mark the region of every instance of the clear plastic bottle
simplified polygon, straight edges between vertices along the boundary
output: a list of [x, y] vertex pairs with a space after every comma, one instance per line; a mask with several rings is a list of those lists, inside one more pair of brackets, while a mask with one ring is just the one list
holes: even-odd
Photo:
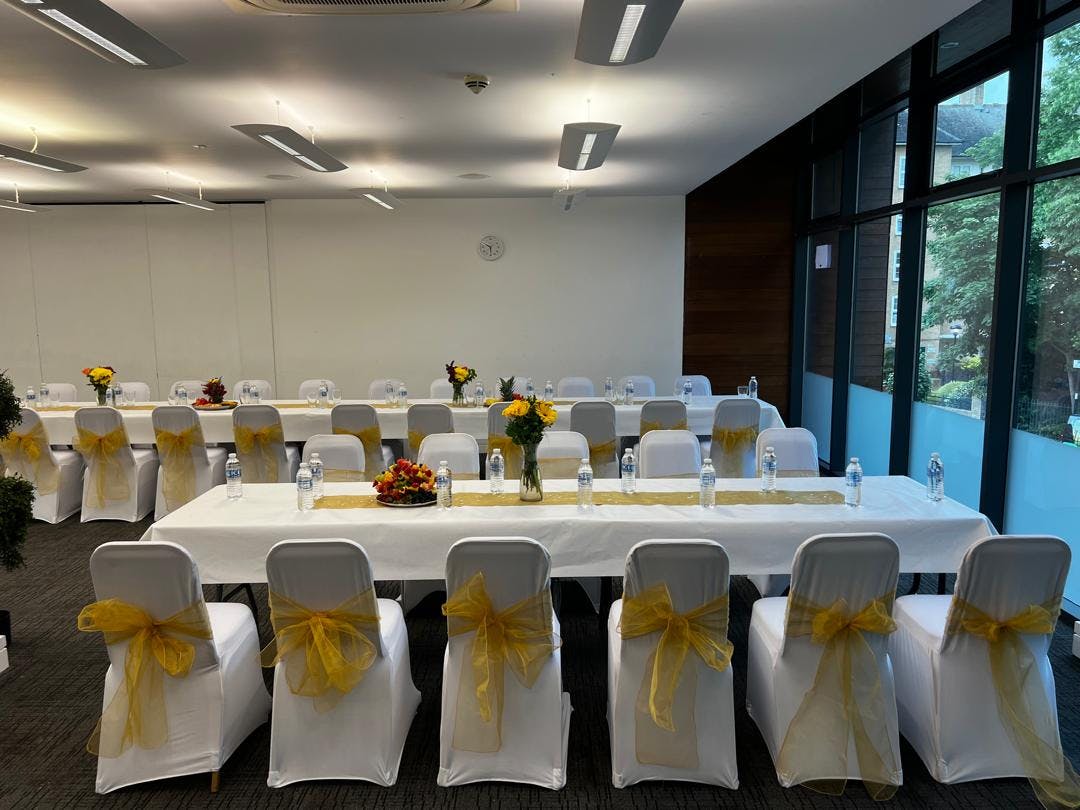
[[227, 498], [231, 500], [236, 500], [242, 498], [242, 470], [241, 465], [235, 453], [229, 453], [225, 467], [226, 489]]
[[553, 384], [551, 380], [546, 380], [544, 388], [544, 401], [552, 401], [554, 398], [554, 388]]
[[311, 471], [308, 463], [301, 463], [296, 477], [297, 491], [297, 507], [299, 511], [309, 511], [314, 508], [313, 485]]
[[631, 494], [636, 492], [636, 462], [632, 448], [627, 448], [621, 460], [621, 489], [624, 494]]
[[483, 407], [486, 396], [483, 380], [477, 380], [474, 390], [474, 403], [475, 407]]
[[452, 505], [452, 474], [447, 462], [441, 459], [436, 475], [436, 484], [437, 508], [442, 509], [450, 508]]
[[396, 398], [398, 403], [401, 407], [408, 407], [408, 399], [409, 393], [405, 383], [403, 382], [399, 387]]
[[25, 407], [32, 410], [38, 409], [39, 405], [37, 392], [33, 386], [29, 386], [26, 392], [25, 399]]
[[46, 383], [41, 383], [39, 390], [38, 407], [41, 409], [46, 409], [51, 406], [50, 389]]
[[396, 395], [394, 385], [391, 380], [387, 380], [384, 387], [385, 397], [385, 404], [392, 406], [396, 404]]
[[768, 445], [762, 458], [762, 475], [761, 486], [763, 492], [774, 492], [776, 489], [776, 482], [778, 466], [778, 461], [773, 447]]
[[322, 499], [324, 487], [324, 466], [319, 454], [320, 453], [314, 452], [310, 455], [309, 464], [312, 479], [313, 499], [316, 502]]
[[944, 467], [938, 452], [933, 452], [928, 463], [927, 478], [927, 498], [932, 501], [942, 501], [944, 498]]
[[261, 388], [257, 385], [252, 385], [250, 392], [250, 397], [249, 397], [251, 404], [261, 404]]
[[528, 397], [535, 397], [535, 390], [533, 382], [531, 377], [526, 379], [525, 396]]
[[612, 377], [609, 376], [605, 378], [604, 387], [604, 397], [606, 401], [613, 402], [615, 397], [614, 388], [614, 382]]
[[624, 404], [629, 405], [633, 405], [634, 403], [635, 389], [633, 379], [627, 379], [624, 385], [624, 390], [623, 394]]
[[116, 389], [112, 386], [107, 386], [105, 393], [105, 405], [108, 407], [117, 407], [116, 393]]
[[[241, 399], [240, 397], [241, 404], [250, 404], [251, 398], [251, 386], [249, 382], [244, 382], [241, 391]], [[175, 393], [178, 399], [179, 393], [179, 386]]]
[[716, 472], [710, 457], [703, 460], [699, 478], [700, 490], [700, 504], [702, 508], [711, 509], [715, 507], [715, 492]]
[[487, 472], [491, 493], [496, 494], [500, 494], [504, 491], [505, 475], [505, 459], [502, 455], [501, 449], [497, 448], [492, 451], [488, 459]]
[[693, 394], [693, 384], [689, 379], [683, 382], [681, 394], [681, 400], [685, 406], [689, 406], [692, 404]]
[[754, 399], [758, 399], [758, 382], [756, 376], [751, 376], [748, 385], [748, 393], [750, 398]]
[[861, 489], [863, 477], [863, 471], [859, 461], [858, 457], [852, 457], [846, 469], [845, 478], [845, 503], [849, 506], [857, 506], [861, 505]]
[[594, 476], [589, 457], [581, 458], [581, 461], [577, 475], [577, 503], [579, 510], [586, 511], [590, 511], [593, 506], [593, 488]]
[[320, 382], [318, 390], [318, 408], [328, 408], [329, 404], [330, 394], [328, 381], [324, 380]]

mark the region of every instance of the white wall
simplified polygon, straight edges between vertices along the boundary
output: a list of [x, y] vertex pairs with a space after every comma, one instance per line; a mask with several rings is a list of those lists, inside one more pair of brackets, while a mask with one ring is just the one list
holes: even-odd
[[[302, 378], [325, 377], [336, 380], [348, 396], [363, 396], [370, 378], [401, 376], [420, 397], [450, 359], [476, 366], [487, 383], [512, 373], [532, 376], [538, 384], [568, 374], [602, 377], [646, 372], [665, 393], [681, 366], [684, 199], [680, 197], [591, 198], [573, 214], [561, 214], [548, 199], [412, 200], [396, 214], [385, 214], [355, 200], [275, 201], [266, 205], [233, 205], [213, 215], [169, 205], [59, 206], [43, 215], [0, 214], [0, 368], [10, 368], [19, 392], [43, 379], [77, 383], [82, 399], [92, 398], [78, 372], [85, 365], [104, 363], [117, 367], [120, 380], [145, 380], [160, 397], [173, 380], [221, 374], [229, 386], [241, 376], [270, 379], [282, 395], [292, 397]], [[505, 257], [491, 264], [478, 258], [475, 243], [486, 233], [498, 234], [507, 244]]]

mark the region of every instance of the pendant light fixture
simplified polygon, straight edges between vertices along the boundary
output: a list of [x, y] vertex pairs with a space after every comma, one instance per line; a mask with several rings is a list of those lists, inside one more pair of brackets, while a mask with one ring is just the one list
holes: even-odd
[[575, 56], [578, 60], [592, 64], [614, 66], [633, 64], [647, 60], [656, 55], [682, 4], [682, 0], [585, 0], [582, 13]]
[[35, 129], [31, 128], [34, 138], [34, 143], [29, 151], [13, 146], [5, 144], [0, 144], [0, 159], [6, 160], [16, 163], [55, 172], [75, 172], [84, 171], [87, 167], [42, 154], [38, 152], [38, 137]]
[[[596, 168], [603, 164], [621, 127], [617, 124], [586, 121], [564, 125], [558, 161], [560, 167], [573, 171], [584, 171]], [[587, 110], [591, 110], [591, 102], [587, 102]]]
[[27, 204], [21, 202], [17, 183], [13, 184], [14, 188], [14, 200], [0, 199], [0, 209], [9, 210], [26, 213], [35, 213], [47, 211], [48, 209]]
[[214, 203], [203, 198], [202, 183], [197, 183], [197, 196], [173, 190], [168, 182], [171, 173], [166, 172], [167, 185], [166, 189], [137, 189], [142, 195], [163, 201], [177, 204], [212, 213], [223, 206]]

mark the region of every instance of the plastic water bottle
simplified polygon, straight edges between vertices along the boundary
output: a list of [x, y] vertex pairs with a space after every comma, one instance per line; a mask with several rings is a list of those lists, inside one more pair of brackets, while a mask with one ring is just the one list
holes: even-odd
[[531, 377], [526, 379], [526, 398], [533, 397], [535, 396], [535, 390], [533, 382]]
[[474, 389], [474, 403], [475, 407], [483, 407], [485, 399], [485, 392], [484, 385], [482, 380], [478, 380]]
[[397, 398], [398, 404], [402, 407], [408, 407], [408, 399], [409, 393], [405, 383], [402, 383], [398, 389]]
[[594, 476], [589, 457], [581, 458], [581, 461], [577, 475], [577, 503], [579, 510], [588, 511], [592, 509], [593, 505], [593, 486]]
[[605, 378], [604, 389], [604, 396], [606, 401], [610, 402], [614, 402], [614, 383], [612, 377], [609, 376]]
[[252, 385], [250, 392], [250, 400], [252, 404], [260, 404], [261, 400], [261, 388], [257, 385]]
[[635, 393], [633, 379], [628, 379], [624, 386], [624, 404], [633, 406]]
[[711, 458], [705, 458], [702, 464], [699, 478], [700, 490], [700, 504], [702, 508], [711, 509], [715, 507], [715, 490], [716, 472], [711, 460]]
[[226, 495], [229, 500], [236, 500], [242, 498], [242, 473], [241, 464], [235, 453], [230, 453], [226, 462], [225, 468], [226, 488]]
[[452, 507], [452, 474], [446, 460], [440, 460], [436, 476], [437, 509], [446, 509]]
[[[249, 382], [244, 382], [241, 391], [241, 404], [250, 404], [251, 398], [251, 386]], [[179, 394], [179, 387], [176, 393]]]
[[500, 494], [504, 491], [505, 473], [505, 459], [502, 454], [501, 449], [497, 448], [492, 451], [488, 459], [487, 468], [487, 476], [489, 481], [491, 494]]
[[38, 409], [38, 404], [37, 393], [33, 386], [29, 386], [26, 392], [25, 403], [27, 408], [33, 410]]
[[681, 400], [684, 405], [688, 406], [692, 404], [693, 388], [693, 383], [689, 380], [685, 380], [682, 386]]
[[314, 500], [312, 474], [308, 463], [301, 463], [296, 477], [297, 491], [297, 506], [299, 511], [311, 511], [314, 507]]
[[627, 448], [621, 460], [621, 489], [624, 494], [633, 494], [636, 490], [636, 461], [632, 449]]
[[321, 408], [327, 408], [329, 405], [329, 386], [327, 381], [324, 380], [320, 382], [318, 390], [318, 406]]
[[748, 385], [748, 393], [750, 398], [754, 399], [758, 399], [758, 382], [756, 376], [751, 376]]
[[313, 500], [318, 501], [322, 499], [324, 487], [324, 465], [318, 453], [313, 452], [310, 457], [309, 464], [312, 482]]
[[387, 380], [384, 387], [385, 395], [385, 404], [392, 406], [396, 404], [396, 396], [393, 381]]
[[189, 404], [188, 399], [188, 393], [185, 386], [181, 385], [178, 385], [175, 392], [177, 405], [186, 406]]
[[105, 395], [105, 405], [108, 407], [116, 407], [116, 397], [115, 388], [111, 386], [106, 388]]
[[933, 451], [928, 464], [927, 475], [927, 498], [932, 501], [942, 501], [944, 498], [944, 467], [939, 454]]
[[51, 404], [50, 395], [50, 391], [48, 385], [44, 383], [41, 383], [39, 391], [38, 407], [44, 409], [49, 408]]
[[762, 475], [761, 486], [763, 492], [774, 492], [776, 489], [776, 483], [778, 464], [777, 456], [772, 446], [766, 446], [764, 454], [762, 458]]
[[852, 457], [849, 464], [846, 469], [845, 480], [845, 504], [849, 506], [859, 506], [861, 503], [861, 489], [863, 477], [863, 471], [861, 466], [857, 457]]
[[544, 401], [553, 401], [555, 393], [553, 384], [551, 380], [546, 380], [544, 388]]

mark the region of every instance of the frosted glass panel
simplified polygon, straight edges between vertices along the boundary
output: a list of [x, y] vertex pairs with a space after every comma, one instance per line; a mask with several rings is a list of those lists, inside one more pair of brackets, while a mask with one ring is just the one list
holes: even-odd
[[909, 465], [909, 477], [925, 484], [927, 463], [932, 452], [939, 452], [945, 465], [945, 491], [947, 496], [975, 509], [979, 507], [984, 436], [984, 422], [966, 413], [920, 402], [913, 404]]
[[848, 457], [858, 456], [865, 475], [888, 475], [891, 431], [892, 394], [874, 390], [858, 385], [849, 385], [847, 437], [846, 444]]
[[832, 379], [812, 372], [806, 371], [803, 378], [803, 403], [802, 426], [811, 431], [817, 440], [819, 457], [827, 463], [829, 462], [830, 452], [832, 405]]

